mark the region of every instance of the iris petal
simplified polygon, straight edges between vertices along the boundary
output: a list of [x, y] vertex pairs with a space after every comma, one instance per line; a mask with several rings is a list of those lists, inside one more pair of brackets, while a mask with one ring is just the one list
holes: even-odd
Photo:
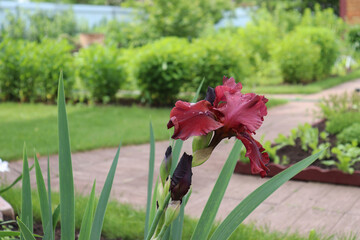
[[269, 170], [266, 166], [269, 162], [269, 157], [268, 153], [264, 152], [265, 150], [259, 142], [254, 139], [251, 135], [245, 132], [244, 132], [237, 134], [237, 138], [242, 141], [246, 149], [246, 155], [244, 155], [250, 159], [251, 168], [251, 172], [254, 174], [260, 174], [262, 178], [266, 176], [266, 175]]
[[171, 137], [174, 139], [180, 139], [185, 140], [192, 136], [196, 136], [205, 135], [223, 126], [223, 124], [216, 120], [215, 114], [210, 110], [212, 107], [210, 103], [206, 99], [193, 104], [187, 102], [177, 101], [170, 114], [170, 120], [167, 125], [168, 128], [174, 127], [174, 135]]
[[253, 93], [243, 94], [239, 92], [232, 94], [226, 91], [225, 98], [226, 104], [221, 105], [221, 107], [216, 109], [224, 115], [223, 123], [225, 127], [229, 129], [232, 128], [237, 131], [240, 132], [243, 128], [245, 126], [247, 130], [253, 133], [260, 127], [263, 121], [263, 117], [267, 114], [267, 109], [265, 104], [268, 100], [264, 96], [260, 96]]
[[215, 91], [216, 97], [213, 105], [218, 108], [220, 104], [221, 106], [221, 102], [225, 102], [226, 101], [225, 97], [225, 93], [228, 92], [233, 93], [240, 92], [242, 88], [242, 84], [240, 83], [236, 83], [233, 77], [229, 78], [228, 78], [224, 76], [223, 79], [223, 85], [217, 86], [215, 89]]

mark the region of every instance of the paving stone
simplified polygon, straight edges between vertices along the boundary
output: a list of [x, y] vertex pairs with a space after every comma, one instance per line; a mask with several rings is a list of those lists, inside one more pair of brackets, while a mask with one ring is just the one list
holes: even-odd
[[313, 208], [302, 212], [302, 213], [298, 219], [293, 223], [295, 229], [296, 228], [300, 233], [304, 233], [308, 234], [313, 229], [320, 233], [328, 235], [334, 233], [333, 231], [332, 231], [339, 220], [343, 215], [343, 213], [337, 213], [332, 211], [328, 211], [324, 209]]
[[11, 205], [1, 197], [0, 198], [0, 207], [1, 219], [8, 220], [15, 220], [15, 216], [14, 211]]
[[356, 187], [345, 186], [333, 185], [330, 191], [327, 192], [323, 197], [319, 198], [318, 199], [315, 204], [318, 208], [336, 212], [340, 213], [344, 213], [349, 211], [355, 203], [356, 201], [360, 199], [360, 188]]
[[335, 226], [332, 231], [332, 232], [341, 234], [348, 235], [351, 233], [360, 235], [360, 215], [344, 214]]

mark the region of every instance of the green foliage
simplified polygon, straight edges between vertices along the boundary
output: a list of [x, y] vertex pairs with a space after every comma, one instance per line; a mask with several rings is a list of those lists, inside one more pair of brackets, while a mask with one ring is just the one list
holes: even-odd
[[[38, 11], [33, 14], [31, 14], [22, 10], [18, 10], [16, 14], [8, 13], [5, 21], [2, 26], [0, 35], [0, 39], [6, 37], [13, 39], [24, 39], [32, 41], [36, 41], [40, 42], [44, 38], [57, 38], [63, 34], [73, 36], [85, 29], [81, 29], [80, 25], [76, 21], [75, 16], [72, 10], [63, 11], [59, 12], [58, 11], [54, 12]], [[29, 22], [27, 27], [27, 21]]]
[[116, 20], [112, 20], [107, 22], [102, 25], [95, 28], [94, 31], [104, 33], [106, 37], [105, 41], [107, 45], [115, 46], [123, 48], [132, 47], [137, 47], [142, 46], [160, 37], [154, 32], [150, 29], [143, 26], [145, 24], [134, 21], [128, 23], [120, 22]]
[[348, 40], [352, 45], [356, 51], [360, 51], [360, 25], [356, 25], [352, 27], [351, 27], [348, 32]]
[[302, 26], [315, 27], [321, 27], [326, 28], [340, 36], [344, 33], [347, 27], [347, 26], [343, 19], [339, 17], [334, 14], [334, 9], [332, 8], [322, 9], [320, 5], [316, 4], [315, 4], [312, 12], [309, 8], [304, 11], [301, 21], [300, 25]]
[[209, 15], [201, 9], [201, 1], [193, 0], [175, 1], [177, 0], [154, 0], [145, 7], [148, 17], [144, 22], [160, 36], [194, 37], [197, 37], [202, 30], [207, 26], [210, 21]]
[[360, 122], [355, 122], [355, 123], [344, 129], [341, 133], [337, 135], [337, 140], [342, 143], [350, 143], [355, 140], [359, 143], [360, 143]]
[[331, 151], [334, 155], [335, 154], [338, 159], [338, 161], [330, 160], [322, 161], [323, 164], [331, 166], [334, 165], [340, 170], [346, 173], [352, 174], [354, 171], [353, 165], [358, 162], [360, 161], [360, 148], [357, 147], [358, 143], [355, 139], [351, 144], [347, 144], [343, 145], [341, 144], [336, 147], [332, 148]]
[[359, 112], [360, 110], [360, 95], [356, 92], [354, 92], [350, 94], [345, 92], [345, 93], [338, 95], [331, 95], [327, 98], [323, 98], [318, 104], [320, 111], [318, 114], [320, 118], [332, 119], [332, 118], [347, 112]]
[[149, 44], [141, 48], [137, 57], [137, 70], [135, 74], [138, 80], [138, 84], [143, 96], [149, 103], [158, 104], [168, 104], [172, 103], [183, 85], [188, 83], [193, 79], [193, 74], [191, 70], [192, 62], [194, 58], [189, 50], [189, 44], [186, 39], [172, 38], [165, 38], [152, 44]]
[[360, 122], [360, 112], [348, 112], [340, 114], [334, 116], [326, 122], [326, 131], [327, 131], [332, 134], [337, 134], [341, 132], [346, 128], [356, 122]]
[[282, 74], [284, 81], [288, 83], [308, 83], [318, 78], [316, 66], [320, 59], [320, 55], [321, 51], [320, 47], [315, 44], [311, 42], [310, 38], [303, 39], [296, 33], [292, 33], [284, 37], [284, 39], [278, 42], [274, 47], [272, 54], [273, 59], [279, 64]]
[[319, 61], [315, 64], [315, 77], [316, 79], [325, 77], [329, 75], [331, 69], [339, 55], [339, 47], [334, 33], [329, 28], [317, 27], [300, 27], [296, 29], [296, 36], [301, 39], [309, 38], [311, 42], [315, 44], [320, 47], [320, 57]]
[[[22, 101], [47, 101], [54, 102], [56, 95], [58, 77], [58, 73], [62, 70], [66, 72], [65, 77], [71, 74], [71, 64], [72, 60], [70, 52], [72, 48], [65, 40], [59, 41], [56, 40], [44, 39], [41, 43], [29, 42], [18, 40], [5, 39], [0, 45], [0, 74], [1, 100]], [[66, 88], [69, 93], [73, 85], [70, 77], [66, 82]]]
[[216, 0], [212, 1], [202, 0], [186, 0], [182, 1], [170, 0], [154, 0], [144, 4], [144, 10], [147, 14], [147, 16], [143, 16], [142, 25], [150, 29], [159, 37], [167, 36], [188, 37], [190, 38], [197, 37], [206, 29], [212, 27], [213, 24], [219, 21], [222, 17], [222, 12], [225, 10], [229, 10], [233, 7], [231, 1], [225, 0]]
[[88, 48], [81, 49], [76, 57], [76, 63], [78, 74], [85, 89], [89, 91], [91, 99], [95, 101], [101, 101], [105, 103], [109, 102], [110, 100], [114, 100], [116, 92], [126, 83], [126, 73], [123, 64], [123, 60], [120, 56], [120, 51], [114, 47], [106, 47], [99, 45], [93, 45]]
[[330, 72], [339, 54], [338, 47], [334, 33], [325, 28], [313, 27], [299, 27], [293, 32], [285, 36], [285, 37], [280, 43], [276, 45], [273, 54], [274, 59], [279, 63], [285, 82], [292, 83], [307, 83], [326, 77]]
[[[250, 71], [251, 67], [249, 61], [248, 52], [243, 44], [231, 38], [227, 37], [216, 36], [211, 38], [201, 38], [194, 41], [191, 45], [192, 53], [195, 59], [192, 72], [196, 73], [196, 77], [191, 82], [191, 89], [196, 89], [204, 78], [204, 86], [210, 86], [214, 87], [218, 85], [222, 82], [222, 76], [232, 77], [241, 80], [250, 75]], [[206, 91], [206, 87], [202, 88]]]

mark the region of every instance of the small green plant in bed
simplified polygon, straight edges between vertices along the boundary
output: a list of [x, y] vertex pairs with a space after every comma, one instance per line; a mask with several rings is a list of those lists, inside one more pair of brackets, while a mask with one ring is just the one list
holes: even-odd
[[345, 92], [345, 93], [337, 95], [333, 95], [333, 94], [325, 98], [321, 99], [321, 101], [317, 104], [318, 110], [316, 113], [319, 118], [332, 119], [332, 117], [343, 114], [349, 112], [359, 112], [360, 110], [360, 94], [357, 92], [353, 91], [352, 93]]
[[340, 170], [346, 173], [350, 174], [354, 173], [354, 169], [353, 166], [358, 162], [360, 162], [360, 148], [358, 147], [358, 143], [355, 139], [351, 144], [340, 144], [335, 147], [331, 148], [331, 152], [336, 155], [338, 161], [330, 160], [326, 160], [322, 161], [322, 164], [324, 164], [328, 166], [335, 166]]
[[337, 135], [337, 138], [340, 143], [350, 143], [355, 140], [356, 141], [359, 143], [360, 143], [360, 122], [357, 122], [344, 129], [342, 132]]

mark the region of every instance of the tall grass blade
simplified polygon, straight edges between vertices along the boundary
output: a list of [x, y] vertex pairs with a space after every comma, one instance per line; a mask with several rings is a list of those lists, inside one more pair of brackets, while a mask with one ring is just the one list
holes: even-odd
[[282, 185], [302, 170], [307, 167], [317, 159], [321, 155], [323, 151], [321, 151], [299, 162], [285, 170], [273, 177], [254, 191], [249, 195], [237, 206], [234, 209], [217, 228], [209, 240], [221, 240], [228, 239], [231, 235], [236, 229], [250, 213], [268, 197], [276, 190]]
[[21, 233], [21, 236], [26, 240], [36, 240], [32, 233], [32, 227], [30, 231], [29, 227], [25, 224], [22, 222], [24, 221], [22, 221], [18, 218], [17, 219], [18, 225], [20, 229]]
[[48, 212], [49, 220], [48, 225], [45, 232], [44, 236], [44, 240], [50, 239], [48, 240], [53, 240], [55, 239], [54, 235], [53, 226], [52, 207], [51, 194], [51, 184], [50, 171], [49, 156], [48, 154], [47, 163], [47, 177], [48, 195], [48, 206], [49, 210]]
[[52, 215], [53, 229], [54, 234], [55, 232], [55, 230], [58, 222], [60, 218], [60, 211], [61, 207], [59, 203], [55, 209]]
[[2, 238], [9, 237], [13, 237], [20, 236], [21, 233], [20, 232], [12, 231], [0, 231], [0, 239]]
[[239, 158], [242, 145], [241, 141], [237, 140], [236, 141], [227, 160], [222, 169], [217, 180], [209, 198], [201, 215], [191, 239], [198, 240], [207, 239], [212, 227], [213, 222], [215, 218], [219, 207], [224, 195], [229, 182], [234, 170], [236, 164]]
[[146, 238], [147, 234], [148, 234], [150, 218], [151, 206], [151, 202], [152, 198], [151, 197], [152, 193], [153, 179], [154, 172], [155, 152], [155, 141], [153, 129], [151, 121], [150, 122], [149, 126], [150, 128], [150, 152], [149, 161], [148, 180], [147, 195], [146, 214], [145, 223], [144, 234], [144, 238]]
[[201, 89], [205, 80], [205, 79], [204, 77], [200, 84], [198, 88], [194, 97], [193, 96], [192, 102], [195, 103], [198, 99]]
[[60, 202], [61, 206], [60, 210], [61, 232], [61, 239], [66, 240], [75, 240], [75, 206], [74, 187], [72, 166], [69, 133], [65, 99], [64, 90], [63, 75], [61, 71], [60, 75], [58, 91], [58, 125], [59, 147], [59, 174], [60, 196]]
[[42, 223], [43, 229], [46, 230], [49, 222], [49, 215], [50, 217], [49, 210], [47, 192], [45, 185], [44, 179], [42, 174], [38, 159], [36, 155], [36, 153], [34, 157], [35, 161], [35, 166], [36, 180], [39, 198], [40, 204], [40, 208]]
[[95, 191], [96, 181], [94, 181], [91, 193], [89, 199], [88, 203], [87, 203], [82, 221], [79, 235], [78, 240], [87, 240], [90, 238], [92, 223], [94, 215], [95, 201]]
[[[149, 217], [149, 223], [152, 223], [154, 219], [156, 212], [156, 204], [157, 194], [157, 190], [159, 183], [159, 177], [156, 181], [154, 191], [153, 189], [153, 193], [151, 205]], [[150, 225], [148, 228], [149, 229]]]
[[101, 193], [98, 204], [96, 208], [94, 219], [92, 226], [90, 239], [93, 240], [99, 240], [101, 236], [101, 232], [103, 224], [106, 209], [109, 197], [113, 182], [118, 161], [121, 143], [118, 148], [117, 152], [110, 169]]
[[[30, 233], [32, 233], [33, 229], [33, 219], [32, 202], [31, 187], [30, 182], [30, 178], [28, 162], [26, 149], [26, 145], [24, 143], [23, 162], [23, 174], [22, 183], [21, 210], [21, 218], [20, 216], [21, 221], [25, 224], [28, 229], [30, 229]], [[24, 239], [24, 235], [21, 235], [21, 239]]]

